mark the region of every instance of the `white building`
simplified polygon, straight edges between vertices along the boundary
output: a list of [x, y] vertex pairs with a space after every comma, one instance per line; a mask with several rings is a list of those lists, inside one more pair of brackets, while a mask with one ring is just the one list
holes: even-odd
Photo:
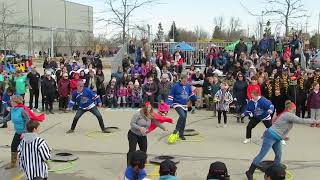
[[[53, 35], [53, 43], [55, 50], [59, 53], [66, 53], [70, 55], [71, 50], [80, 50], [87, 49], [92, 46], [93, 32], [93, 7], [66, 1], [67, 0], [0, 0], [0, 29], [8, 29], [6, 30], [0, 30], [0, 46], [2, 51], [5, 45], [7, 50], [14, 50], [18, 53], [25, 54], [36, 54], [40, 51], [48, 52], [51, 48], [51, 38]], [[10, 34], [5, 42], [3, 36]], [[17, 33], [10, 33], [12, 29], [17, 30]]]

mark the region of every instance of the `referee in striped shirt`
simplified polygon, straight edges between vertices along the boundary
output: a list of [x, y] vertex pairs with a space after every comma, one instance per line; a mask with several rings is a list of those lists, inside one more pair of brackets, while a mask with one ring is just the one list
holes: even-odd
[[27, 180], [47, 180], [48, 176], [48, 167], [47, 162], [50, 158], [50, 150], [47, 144], [44, 139], [40, 138], [38, 134], [40, 123], [36, 121], [29, 121], [26, 126], [27, 128], [28, 133], [24, 133], [24, 137], [19, 146], [18, 149], [19, 165], [21, 169], [25, 174], [27, 178]]

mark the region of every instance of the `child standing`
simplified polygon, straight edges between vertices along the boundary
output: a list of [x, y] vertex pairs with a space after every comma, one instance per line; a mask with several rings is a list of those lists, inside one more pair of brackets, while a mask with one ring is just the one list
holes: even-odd
[[126, 106], [126, 98], [128, 93], [127, 89], [123, 83], [120, 83], [120, 86], [118, 90], [117, 91], [118, 100], [117, 105], [118, 103], [118, 108], [120, 108], [121, 107], [121, 103], [123, 108], [127, 107]]
[[23, 107], [17, 107], [18, 104], [23, 104], [23, 98], [20, 96], [12, 96], [11, 101], [12, 109], [11, 107], [10, 112], [3, 120], [6, 122], [12, 120], [12, 121], [14, 125], [15, 132], [11, 145], [11, 163], [4, 169], [11, 169], [16, 167], [17, 157], [18, 152], [17, 150], [19, 145], [21, 141], [21, 135], [26, 132], [26, 124], [30, 119], [27, 113], [24, 109]]
[[131, 80], [128, 84], [127, 91], [127, 98], [126, 99], [128, 107], [132, 107], [132, 95], [134, 86], [132, 81]]
[[19, 162], [20, 169], [23, 170], [28, 180], [41, 179], [46, 180], [48, 177], [48, 167], [47, 162], [50, 158], [50, 150], [47, 144], [44, 139], [43, 139], [38, 135], [40, 123], [36, 121], [29, 121], [26, 125], [27, 133], [25, 133], [23, 139], [20, 144], [18, 148]]
[[229, 87], [227, 83], [223, 82], [221, 85], [220, 89], [215, 95], [215, 101], [217, 102], [216, 107], [216, 108], [218, 112], [218, 122], [217, 126], [218, 128], [221, 127], [221, 115], [223, 114], [224, 118], [224, 124], [222, 127], [227, 127], [227, 113], [229, 110], [229, 104], [231, 104], [233, 100], [233, 98], [230, 92], [229, 91]]
[[71, 88], [70, 87], [70, 82], [68, 78], [68, 74], [64, 72], [63, 77], [58, 83], [59, 100], [59, 109], [65, 111], [63, 112], [67, 112], [66, 109], [67, 109], [68, 101], [68, 96], [69, 98]]
[[319, 84], [318, 82], [314, 82], [313, 85], [313, 90], [310, 94], [308, 98], [308, 109], [312, 110], [311, 111], [311, 119], [319, 119], [320, 117], [320, 99]]
[[247, 88], [247, 96], [248, 100], [251, 100], [252, 99], [251, 92], [255, 90], [256, 91], [258, 92], [259, 96], [261, 95], [261, 91], [260, 86], [258, 83], [258, 78], [255, 76], [254, 75], [251, 79], [250, 83]]
[[108, 108], [112, 108], [116, 107], [116, 102], [117, 104], [116, 99], [117, 101], [116, 96], [116, 79], [114, 79], [116, 78], [112, 79], [110, 84], [106, 87], [106, 106], [110, 107]]

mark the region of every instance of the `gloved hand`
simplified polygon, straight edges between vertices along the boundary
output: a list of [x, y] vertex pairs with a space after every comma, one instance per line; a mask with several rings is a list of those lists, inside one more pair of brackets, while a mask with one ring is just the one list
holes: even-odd
[[237, 101], [237, 98], [235, 98], [232, 100]]
[[253, 113], [251, 111], [249, 114], [249, 117], [253, 117]]
[[243, 112], [240, 116], [243, 118], [244, 116], [245, 118], [245, 114]]

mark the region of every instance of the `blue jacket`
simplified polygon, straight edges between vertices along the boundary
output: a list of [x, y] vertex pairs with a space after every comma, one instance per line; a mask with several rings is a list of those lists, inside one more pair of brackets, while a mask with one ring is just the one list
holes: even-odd
[[262, 39], [261, 39], [259, 43], [259, 47], [260, 53], [265, 52], [269, 49], [270, 46], [269, 43], [270, 45], [269, 40], [270, 39], [264, 38]]
[[196, 97], [192, 91], [191, 87], [188, 83], [184, 86], [182, 86], [180, 82], [176, 82], [172, 87], [168, 96], [167, 104], [174, 107], [174, 108], [178, 107], [182, 107], [185, 110], [187, 110], [187, 104], [189, 100], [189, 99], [194, 100], [196, 100]]
[[[125, 180], [133, 180], [134, 170], [131, 166], [127, 168], [125, 172]], [[143, 180], [147, 175], [144, 169], [140, 169], [139, 171], [138, 180]]]
[[10, 112], [8, 116], [4, 118], [8, 119], [9, 117], [12, 121], [14, 125], [14, 128], [17, 134], [21, 134], [26, 132], [26, 124], [30, 119], [26, 112], [25, 112], [23, 108], [19, 107], [13, 107]]
[[74, 105], [75, 101], [79, 106], [80, 109], [84, 110], [88, 110], [94, 107], [96, 102], [97, 104], [101, 103], [101, 99], [97, 96], [97, 94], [90, 89], [88, 88], [84, 88], [82, 92], [80, 93], [76, 90], [72, 92], [72, 97], [69, 102], [68, 107], [69, 108], [70, 108]]
[[[7, 110], [6, 111], [7, 107], [11, 107], [11, 97], [7, 94], [9, 93], [5, 92], [2, 98], [2, 102], [5, 113]], [[12, 95], [20, 95], [16, 93], [15, 93]]]
[[244, 113], [245, 116], [247, 116], [252, 113], [253, 117], [258, 120], [271, 120], [271, 116], [268, 111], [269, 110], [274, 111], [274, 107], [271, 102], [267, 99], [263, 97], [259, 97], [261, 98], [256, 102], [252, 100], [250, 101], [249, 102]]

